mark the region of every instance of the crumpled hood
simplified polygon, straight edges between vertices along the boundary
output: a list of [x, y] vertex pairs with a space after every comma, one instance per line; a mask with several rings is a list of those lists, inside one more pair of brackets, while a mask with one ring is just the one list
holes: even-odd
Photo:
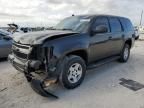
[[64, 30], [48, 30], [46, 31], [35, 32], [20, 34], [14, 35], [13, 41], [14, 40], [16, 42], [20, 43], [21, 44], [25, 44], [32, 45], [39, 44], [43, 43], [43, 41], [49, 38], [55, 37], [53, 38], [58, 38], [71, 35], [74, 34], [78, 34], [75, 32]]

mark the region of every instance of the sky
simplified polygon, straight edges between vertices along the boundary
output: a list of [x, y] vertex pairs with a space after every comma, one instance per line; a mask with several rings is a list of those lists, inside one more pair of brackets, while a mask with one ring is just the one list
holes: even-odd
[[0, 0], [0, 26], [5, 26], [9, 23], [16, 23], [20, 25], [21, 26], [52, 26], [59, 22], [63, 18], [71, 16], [73, 14], [77, 15], [84, 14], [103, 14], [118, 15], [127, 17], [131, 19], [133, 23], [133, 24], [138, 25], [140, 21], [140, 18], [141, 12], [144, 8], [144, 0]]

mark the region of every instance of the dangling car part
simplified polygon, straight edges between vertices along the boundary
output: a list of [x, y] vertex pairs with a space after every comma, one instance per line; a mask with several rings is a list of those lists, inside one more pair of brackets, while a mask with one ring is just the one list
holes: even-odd
[[34, 79], [32, 79], [31, 83], [30, 81], [31, 86], [35, 92], [36, 92], [42, 96], [47, 97], [51, 97], [49, 96], [56, 98], [57, 98], [59, 97], [55, 95], [44, 89], [43, 84], [43, 83], [38, 80]]
[[42, 81], [44, 82], [42, 82], [39, 80], [31, 78], [31, 76], [26, 76], [27, 79], [31, 86], [33, 90], [42, 96], [46, 97], [50, 97], [50, 96], [55, 98], [58, 99], [58, 96], [57, 96], [53, 94], [49, 92], [51, 91], [45, 90], [45, 87], [49, 86], [51, 84], [56, 82], [56, 80], [47, 82]]

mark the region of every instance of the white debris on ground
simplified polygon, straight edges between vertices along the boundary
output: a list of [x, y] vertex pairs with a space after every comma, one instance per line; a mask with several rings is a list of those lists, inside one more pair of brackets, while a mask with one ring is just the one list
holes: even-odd
[[123, 78], [130, 79], [134, 80], [142, 84], [144, 84], [144, 41], [137, 41], [134, 48], [132, 49], [131, 54], [130, 60], [126, 63], [123, 64], [116, 61], [106, 64], [98, 68], [91, 70], [88, 71], [84, 81], [81, 86], [73, 90], [67, 90], [61, 87], [56, 85], [55, 94], [59, 96], [60, 98], [61, 99], [46, 98], [39, 95], [33, 91], [27, 82], [22, 73], [18, 72], [6, 61], [1, 61], [0, 64], [0, 108], [144, 108], [144, 89], [135, 92], [124, 87], [119, 84], [119, 79]]

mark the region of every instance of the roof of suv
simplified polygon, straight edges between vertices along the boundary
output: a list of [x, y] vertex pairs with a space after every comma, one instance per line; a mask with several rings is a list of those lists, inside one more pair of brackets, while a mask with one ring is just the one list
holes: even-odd
[[100, 16], [111, 17], [116, 17], [121, 18], [128, 19], [128, 18], [120, 16], [113, 15], [101, 14], [90, 14], [86, 15], [77, 15], [75, 16], [87, 17], [91, 18]]

